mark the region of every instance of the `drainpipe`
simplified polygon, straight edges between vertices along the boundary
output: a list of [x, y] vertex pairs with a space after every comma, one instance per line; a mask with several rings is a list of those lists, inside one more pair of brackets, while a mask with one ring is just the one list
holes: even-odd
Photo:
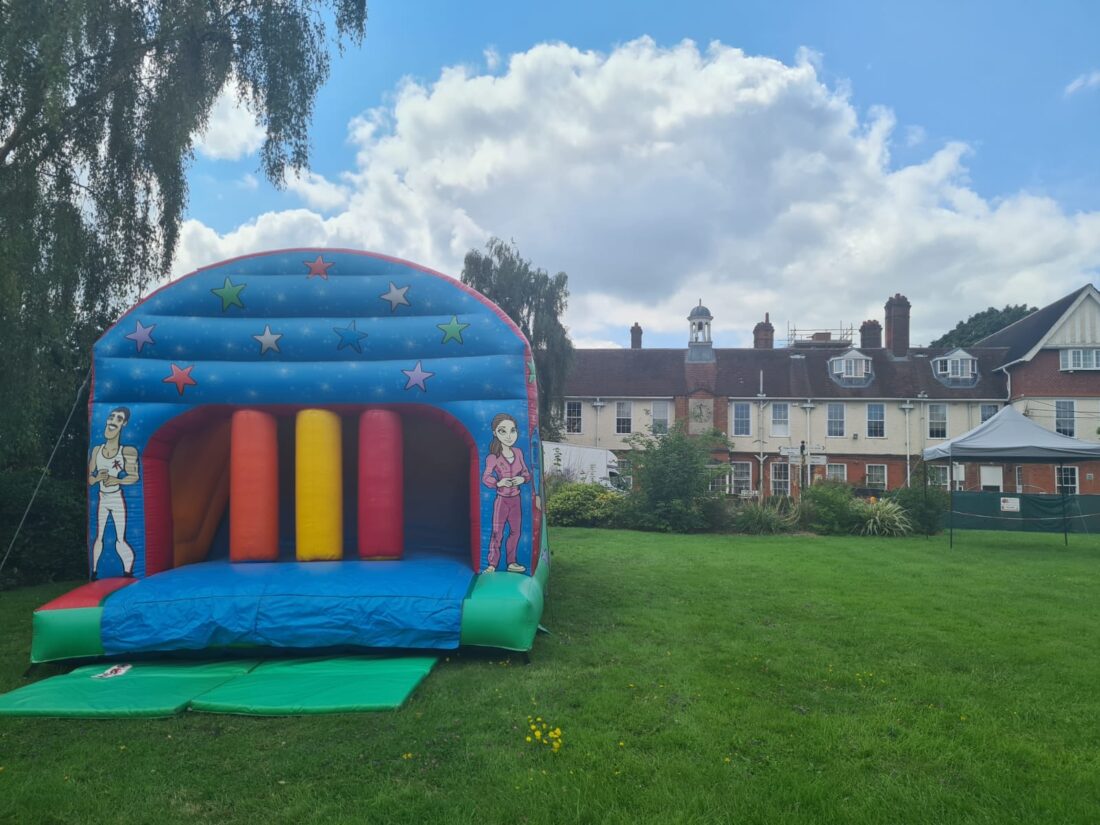
[[766, 395], [763, 391], [764, 379], [763, 369], [759, 371], [759, 390], [757, 394], [758, 404], [758, 423], [757, 434], [758, 452], [756, 457], [759, 464], [759, 500], [762, 501], [765, 496], [766, 487], [764, 479], [764, 469], [767, 456], [763, 450], [764, 443], [763, 416]]

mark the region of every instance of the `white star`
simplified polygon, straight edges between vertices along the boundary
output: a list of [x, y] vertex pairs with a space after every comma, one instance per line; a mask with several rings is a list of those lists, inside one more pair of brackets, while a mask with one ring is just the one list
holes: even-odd
[[251, 336], [261, 344], [261, 355], [265, 354], [268, 350], [273, 350], [277, 353], [281, 352], [277, 341], [282, 337], [282, 333], [273, 333], [270, 328], [270, 324], [265, 324], [265, 328], [262, 334]]
[[410, 287], [406, 286], [399, 288], [391, 281], [389, 284], [389, 291], [381, 295], [379, 299], [390, 302], [391, 313], [395, 311], [398, 305], [403, 305], [410, 306], [410, 303], [406, 297], [406, 293]]

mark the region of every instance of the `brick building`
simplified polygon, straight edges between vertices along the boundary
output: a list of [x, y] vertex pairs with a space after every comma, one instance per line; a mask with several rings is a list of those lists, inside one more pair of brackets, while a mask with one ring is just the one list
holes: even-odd
[[[628, 435], [641, 430], [659, 432], [680, 421], [691, 434], [716, 429], [726, 435], [728, 450], [714, 462], [731, 465], [725, 477], [715, 482], [737, 496], [795, 494], [808, 479], [832, 478], [870, 489], [893, 489], [908, 483], [922, 449], [968, 431], [1010, 403], [1044, 427], [1091, 442], [1100, 441], [1100, 293], [1089, 284], [966, 349], [910, 347], [910, 303], [902, 294], [891, 296], [885, 304], [884, 323], [869, 319], [856, 330], [791, 331], [785, 348], [775, 347], [775, 331], [767, 315], [754, 329], [753, 348], [715, 348], [711, 336], [712, 313], [701, 302], [689, 312], [688, 348], [644, 349], [640, 325], [631, 327], [631, 349], [578, 349], [565, 391], [565, 438], [569, 443], [611, 449], [629, 461]], [[1058, 480], [1054, 466], [972, 463], [955, 466], [956, 489], [1054, 493], [1058, 482], [1072, 493], [1100, 493], [1100, 466], [1090, 464], [1064, 468]], [[947, 467], [932, 467], [935, 482], [947, 487]]]

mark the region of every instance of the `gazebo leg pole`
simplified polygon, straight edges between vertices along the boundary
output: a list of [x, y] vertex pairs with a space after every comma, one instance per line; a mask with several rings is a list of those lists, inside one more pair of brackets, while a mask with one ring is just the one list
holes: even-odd
[[949, 453], [949, 543], [949, 547], [953, 549], [954, 509], [954, 497], [953, 458]]
[[1068, 524], [1066, 508], [1066, 500], [1065, 485], [1061, 482], [1063, 466], [1058, 464], [1056, 475], [1056, 485], [1060, 486], [1063, 523], [1064, 541], [1064, 545], [1068, 547]]

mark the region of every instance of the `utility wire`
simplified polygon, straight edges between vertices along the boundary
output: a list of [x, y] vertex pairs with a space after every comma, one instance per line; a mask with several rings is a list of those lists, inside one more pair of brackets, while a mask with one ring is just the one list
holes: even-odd
[[14, 533], [3, 558], [0, 562], [0, 572], [1, 574], [34, 503], [36, 497], [70, 423], [80, 401], [82, 395], [91, 377], [91, 368], [89, 368], [76, 395], [73, 406], [63, 427], [56, 440], [52, 451], [44, 467], [21, 519]]

